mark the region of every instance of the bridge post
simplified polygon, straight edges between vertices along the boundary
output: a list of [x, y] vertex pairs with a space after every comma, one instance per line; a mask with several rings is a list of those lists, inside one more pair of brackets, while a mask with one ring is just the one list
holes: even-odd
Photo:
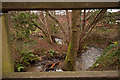
[[2, 21], [2, 73], [14, 72], [14, 67], [13, 58], [11, 57], [13, 57], [11, 52], [10, 49], [9, 44], [10, 46], [9, 39], [9, 34], [7, 22], [7, 13], [3, 13], [2, 17], [1, 15], [0, 17]]

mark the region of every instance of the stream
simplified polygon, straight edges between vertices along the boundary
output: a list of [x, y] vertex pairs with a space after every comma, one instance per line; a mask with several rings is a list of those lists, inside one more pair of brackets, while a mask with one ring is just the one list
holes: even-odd
[[85, 70], [92, 66], [97, 59], [97, 57], [100, 57], [102, 53], [103, 49], [97, 47], [91, 46], [90, 47], [86, 52], [82, 53], [81, 57], [77, 57], [76, 62], [77, 67], [76, 65], [77, 70]]
[[[97, 47], [91, 46], [90, 47], [86, 52], [82, 53], [81, 57], [79, 56], [77, 57], [76, 62], [76, 69], [77, 71], [84, 70], [85, 70], [92, 66], [97, 59], [97, 57], [100, 57], [103, 50], [103, 49]], [[26, 70], [26, 72], [46, 72], [45, 68], [47, 64], [48, 64], [52, 63], [50, 64], [57, 62], [59, 62], [60, 60], [56, 59], [52, 59], [54, 60], [45, 60], [37, 63], [31, 66], [28, 66]], [[57, 66], [56, 71], [63, 71], [58, 67]], [[61, 60], [61, 61], [62, 64], [63, 62], [63, 60]]]

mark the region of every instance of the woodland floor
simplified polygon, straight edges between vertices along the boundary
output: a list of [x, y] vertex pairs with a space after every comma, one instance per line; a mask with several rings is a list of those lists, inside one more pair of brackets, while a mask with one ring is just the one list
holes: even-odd
[[[65, 57], [65, 56], [67, 52], [68, 45], [58, 44], [55, 43], [51, 44], [46, 41], [42, 40], [41, 40], [37, 37], [33, 36], [29, 37], [35, 41], [36, 42], [29, 42], [28, 47], [29, 45], [29, 49], [34, 50], [34, 54], [39, 56], [39, 61], [36, 63], [28, 66], [25, 71], [28, 72], [40, 72], [49, 71], [53, 71], [57, 69], [57, 71], [62, 71], [61, 69], [63, 65]], [[98, 32], [89, 38], [90, 39], [86, 41], [87, 45], [82, 55], [80, 54], [78, 54], [76, 61], [77, 67], [76, 65], [77, 71], [81, 70], [85, 70], [92, 66], [92, 64], [98, 59], [95, 57], [99, 57], [104, 49], [105, 48], [110, 44], [110, 40], [112, 41], [116, 41], [117, 35], [118, 35], [116, 30], [111, 30], [113, 31], [108, 31], [106, 34], [102, 32]], [[22, 40], [18, 40], [17, 43], [18, 44], [12, 45], [13, 49], [16, 48], [16, 45], [20, 45], [18, 47], [21, 45], [23, 45], [23, 41]], [[54, 50], [55, 52], [55, 53], [52, 57], [49, 53], [49, 50]], [[13, 51], [14, 59], [17, 58], [18, 55]], [[53, 67], [52, 69], [49, 68]], [[53, 65], [54, 63], [54, 66]]]

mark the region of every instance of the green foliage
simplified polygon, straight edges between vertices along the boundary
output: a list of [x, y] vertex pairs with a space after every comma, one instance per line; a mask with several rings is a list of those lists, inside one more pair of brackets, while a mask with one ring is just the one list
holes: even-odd
[[47, 41], [47, 38], [44, 34], [43, 39], [45, 41]]
[[50, 57], [53, 57], [55, 53], [55, 51], [51, 49], [49, 51]]
[[39, 56], [44, 55], [45, 56], [46, 49], [45, 48], [41, 48], [39, 47], [34, 50], [35, 54], [37, 54]]
[[31, 47], [33, 47], [37, 45], [37, 41], [32, 39], [28, 39], [28, 41], [22, 43], [24, 44], [21, 46], [26, 47], [29, 49]]
[[105, 50], [102, 55], [103, 56], [98, 57], [98, 60], [94, 63], [92, 67], [95, 67], [101, 65], [99, 66], [106, 67], [112, 67], [110, 65], [114, 64], [115, 62], [116, 66], [119, 66], [120, 64], [120, 43], [118, 42], [113, 42], [113, 44], [110, 44]]
[[89, 18], [90, 21], [89, 22], [90, 24], [96, 15], [97, 14], [101, 11], [98, 9], [93, 9], [91, 12], [91, 14]]
[[15, 30], [16, 34], [16, 37], [29, 38], [30, 33], [30, 29], [32, 31], [34, 31], [36, 30], [36, 26], [35, 28], [34, 25], [35, 23], [36, 25], [35, 20], [33, 24], [32, 20], [37, 19], [38, 19], [38, 15], [34, 13], [26, 12], [21, 12], [17, 14], [15, 14], [15, 15], [11, 17], [13, 26], [11, 27]]
[[14, 42], [15, 36], [15, 34], [13, 33], [11, 33], [10, 38], [11, 42]]
[[[98, 27], [102, 27], [103, 31], [106, 31], [108, 29], [104, 28], [103, 27], [103, 26], [108, 25], [112, 25], [117, 24], [116, 19], [118, 19], [118, 15], [119, 17], [120, 15], [119, 13], [117, 13], [113, 12], [115, 13], [107, 11], [104, 15], [104, 16], [99, 19], [97, 23], [99, 25], [95, 25]], [[91, 13], [91, 15], [88, 20], [89, 20], [89, 23], [88, 24], [92, 22], [96, 14], [97, 14], [101, 11], [98, 9], [94, 9]]]
[[83, 49], [87, 49], [87, 46], [86, 43], [83, 47]]
[[117, 23], [116, 20], [116, 18], [117, 20], [119, 15], [120, 15], [119, 13], [115, 13], [109, 12], [107, 11], [105, 15], [100, 24], [103, 25], [107, 24], [112, 25]]
[[19, 49], [17, 51], [19, 52], [20, 58], [17, 60], [14, 61], [16, 62], [15, 69], [16, 67], [17, 71], [21, 71], [21, 69], [25, 69], [29, 64], [30, 66], [30, 62], [35, 61], [35, 62], [39, 60], [39, 57], [35, 56], [32, 52], [33, 52], [33, 50], [27, 51]]
[[52, 30], [52, 32], [56, 34], [57, 32], [58, 34], [58, 28], [56, 28], [54, 21], [51, 28]]
[[66, 55], [66, 52], [63, 52], [62, 55]]

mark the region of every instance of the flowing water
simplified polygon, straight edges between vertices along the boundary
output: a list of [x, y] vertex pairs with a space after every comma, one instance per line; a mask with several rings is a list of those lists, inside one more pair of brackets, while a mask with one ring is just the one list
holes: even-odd
[[[81, 57], [78, 56], [76, 60], [76, 67], [78, 71], [81, 70], [85, 70], [92, 66], [97, 59], [97, 57], [100, 57], [103, 50], [103, 49], [97, 47], [91, 46], [90, 47], [86, 52], [82, 53]], [[53, 59], [52, 61], [48, 60], [45, 60], [41, 62], [36, 63], [34, 66], [27, 66], [29, 67], [25, 70], [28, 72], [44, 72], [45, 71], [44, 67], [45, 69], [45, 65], [59, 61], [59, 59]], [[62, 71], [59, 67], [59, 70], [58, 67], [56, 71]]]
[[100, 57], [102, 53], [103, 49], [97, 47], [91, 46], [86, 52], [82, 53], [81, 57], [77, 57], [76, 63], [77, 67], [76, 65], [77, 69], [78, 70], [85, 70], [92, 66], [97, 59], [97, 57]]

